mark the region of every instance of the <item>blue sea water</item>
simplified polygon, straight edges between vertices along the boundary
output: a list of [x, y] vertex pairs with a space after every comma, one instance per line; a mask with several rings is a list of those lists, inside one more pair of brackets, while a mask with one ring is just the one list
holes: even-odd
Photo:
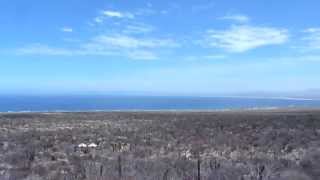
[[0, 96], [0, 112], [24, 112], [22, 111], [39, 112], [72, 111], [105, 111], [124, 110], [122, 111], [131, 110], [210, 110], [233, 109], [269, 108], [286, 108], [290, 107], [301, 108], [306, 108], [310, 107], [315, 108], [320, 108], [320, 100], [287, 99], [265, 98], [247, 98], [225, 97], [172, 97], [132, 96], [57, 96], [15, 96], [12, 95], [8, 96]]

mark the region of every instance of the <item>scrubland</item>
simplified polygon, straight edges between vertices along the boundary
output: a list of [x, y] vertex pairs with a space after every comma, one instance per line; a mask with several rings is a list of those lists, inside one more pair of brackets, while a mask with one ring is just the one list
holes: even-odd
[[[266, 110], [244, 111], [180, 112], [90, 112], [68, 113], [6, 113], [0, 114], [0, 180], [128, 180], [270, 180], [320, 180], [320, 110], [304, 110]], [[87, 144], [94, 143], [98, 147], [78, 147], [80, 143]]]

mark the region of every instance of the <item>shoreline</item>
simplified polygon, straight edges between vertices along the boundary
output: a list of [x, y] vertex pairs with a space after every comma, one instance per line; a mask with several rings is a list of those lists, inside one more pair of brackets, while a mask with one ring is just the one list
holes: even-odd
[[239, 112], [290, 112], [319, 111], [320, 113], [320, 107], [310, 107], [312, 108], [306, 107], [305, 108], [301, 107], [269, 107], [261, 108], [245, 108], [213, 109], [157, 109], [151, 110], [135, 109], [129, 110], [131, 109], [125, 110], [90, 110], [68, 111], [63, 110], [51, 111], [16, 111], [0, 112], [0, 116], [2, 114], [50, 114], [71, 113], [176, 113], [174, 112], [181, 113], [209, 113], [230, 112], [230, 113]]

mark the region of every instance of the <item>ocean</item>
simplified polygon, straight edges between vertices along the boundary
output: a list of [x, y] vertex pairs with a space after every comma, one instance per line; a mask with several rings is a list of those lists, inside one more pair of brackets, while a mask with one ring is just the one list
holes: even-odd
[[241, 109], [286, 108], [320, 108], [320, 100], [299, 99], [279, 98], [251, 98], [229, 97], [186, 97], [144, 96], [87, 96], [83, 95], [75, 96], [15, 96], [12, 95], [8, 96], [0, 96], [0, 112], [63, 112], [68, 111], [72, 112], [83, 111], [114, 111], [157, 110], [224, 110]]

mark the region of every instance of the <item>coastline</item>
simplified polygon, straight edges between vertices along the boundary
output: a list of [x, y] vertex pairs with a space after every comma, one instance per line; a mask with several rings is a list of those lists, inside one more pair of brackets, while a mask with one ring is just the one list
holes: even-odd
[[226, 113], [231, 112], [229, 113], [234, 113], [238, 112], [239, 113], [244, 112], [242, 113], [249, 112], [311, 112], [309, 111], [314, 112], [320, 111], [320, 107], [304, 107], [306, 108], [300, 107], [260, 107], [258, 108], [237, 108], [215, 109], [162, 109], [156, 110], [158, 109], [148, 110], [139, 109], [117, 110], [90, 110], [68, 111], [63, 110], [51, 111], [15, 111], [1, 112], [0, 110], [0, 114], [51, 114], [72, 113], [217, 113], [221, 113], [225, 112]]

